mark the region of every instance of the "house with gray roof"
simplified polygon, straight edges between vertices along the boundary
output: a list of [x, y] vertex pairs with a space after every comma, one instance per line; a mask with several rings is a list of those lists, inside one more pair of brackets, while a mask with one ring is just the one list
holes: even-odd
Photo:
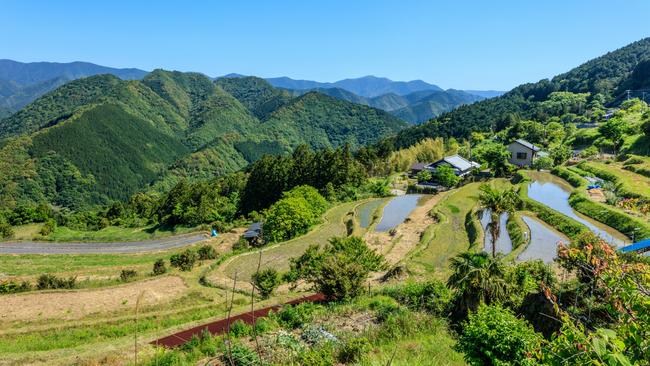
[[425, 169], [435, 173], [439, 166], [446, 165], [452, 168], [457, 176], [463, 177], [472, 172], [471, 171], [480, 167], [479, 163], [468, 160], [464, 158], [459, 155], [451, 155], [453, 156], [448, 156], [426, 166]]
[[508, 145], [507, 149], [511, 155], [509, 161], [510, 163], [520, 167], [529, 166], [533, 164], [534, 160], [540, 157], [544, 156], [548, 156], [548, 154], [542, 151], [540, 147], [522, 139], [517, 139]]

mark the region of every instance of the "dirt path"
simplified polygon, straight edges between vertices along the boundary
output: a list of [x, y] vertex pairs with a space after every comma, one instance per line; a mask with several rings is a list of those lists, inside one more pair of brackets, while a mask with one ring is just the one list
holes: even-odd
[[109, 242], [105, 243], [95, 242], [70, 242], [64, 243], [42, 242], [27, 241], [21, 242], [0, 242], [0, 254], [96, 254], [119, 253], [132, 253], [163, 250], [187, 246], [203, 241], [209, 238], [206, 234], [189, 234], [151, 240], [132, 242]]
[[186, 292], [187, 286], [181, 278], [176, 276], [167, 276], [109, 288], [86, 290], [59, 291], [40, 293], [31, 293], [0, 296], [0, 322], [5, 322], [50, 319], [54, 318], [61, 319], [79, 319], [89, 314], [101, 312], [108, 312], [134, 306], [139, 295], [144, 292], [141, 304], [148, 305], [171, 301]]
[[421, 235], [426, 229], [426, 228], [434, 223], [434, 219], [429, 216], [429, 212], [446, 196], [448, 192], [444, 192], [430, 197], [427, 201], [415, 208], [404, 222], [395, 228], [395, 235], [390, 236], [389, 232], [381, 232], [369, 231], [365, 236], [366, 242], [375, 250], [382, 253], [389, 265], [395, 265], [417, 246], [420, 241]]

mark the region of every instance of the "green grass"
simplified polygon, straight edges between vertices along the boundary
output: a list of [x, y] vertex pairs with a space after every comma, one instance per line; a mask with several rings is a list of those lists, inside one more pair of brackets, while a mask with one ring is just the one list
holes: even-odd
[[105, 242], [128, 241], [136, 241], [167, 237], [174, 235], [182, 234], [197, 231], [197, 228], [193, 228], [177, 227], [172, 229], [164, 228], [158, 228], [153, 226], [133, 228], [128, 228], [111, 226], [97, 231], [80, 231], [71, 229], [67, 227], [58, 227], [47, 237], [42, 239], [61, 242], [79, 241], [86, 242]]
[[359, 365], [368, 366], [382, 366], [387, 365], [392, 357], [393, 361], [389, 364], [396, 366], [403, 366], [436, 365], [441, 366], [466, 365], [462, 354], [455, 351], [453, 348], [456, 342], [449, 334], [446, 329], [441, 328], [435, 333], [428, 333], [420, 334], [412, 338], [402, 339], [376, 347]]
[[430, 227], [423, 236], [421, 243], [422, 246], [411, 259], [411, 263], [422, 268], [427, 272], [437, 272], [446, 273], [448, 259], [463, 251], [468, 250], [470, 246], [468, 237], [464, 226], [465, 216], [476, 204], [476, 200], [480, 183], [471, 183], [452, 192], [433, 209], [439, 213], [441, 219], [440, 223]]
[[[354, 209], [358, 202], [347, 202], [334, 207], [327, 211], [324, 216], [324, 222], [305, 235], [286, 242], [273, 245], [263, 250], [262, 264], [260, 268], [274, 268], [280, 271], [288, 270], [289, 266], [289, 259], [295, 257], [300, 256], [311, 244], [323, 245], [327, 243], [330, 238], [337, 236], [344, 236], [346, 233], [346, 228], [344, 223], [344, 219], [348, 213]], [[232, 278], [237, 271], [237, 280], [248, 281], [256, 269], [258, 261], [258, 255], [256, 251], [238, 256], [223, 266], [222, 269], [226, 274]]]
[[600, 170], [604, 170], [617, 177], [619, 181], [624, 187], [626, 191], [633, 192], [645, 197], [650, 197], [650, 178], [644, 176], [627, 170], [623, 169], [622, 164], [613, 162], [609, 164], [607, 164], [600, 162], [586, 162], [586, 166], [591, 166]]

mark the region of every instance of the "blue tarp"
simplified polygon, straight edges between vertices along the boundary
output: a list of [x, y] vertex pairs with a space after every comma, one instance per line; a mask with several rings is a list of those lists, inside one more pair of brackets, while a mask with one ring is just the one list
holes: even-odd
[[635, 243], [632, 244], [619, 249], [619, 251], [623, 252], [623, 253], [635, 251], [648, 250], [650, 249], [650, 239], [646, 239], [639, 242]]

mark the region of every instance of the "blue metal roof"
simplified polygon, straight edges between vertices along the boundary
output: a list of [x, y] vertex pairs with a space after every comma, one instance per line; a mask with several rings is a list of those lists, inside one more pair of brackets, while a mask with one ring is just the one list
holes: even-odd
[[625, 253], [635, 251], [646, 250], [650, 249], [650, 239], [646, 239], [636, 243], [634, 243], [619, 249], [619, 251]]

